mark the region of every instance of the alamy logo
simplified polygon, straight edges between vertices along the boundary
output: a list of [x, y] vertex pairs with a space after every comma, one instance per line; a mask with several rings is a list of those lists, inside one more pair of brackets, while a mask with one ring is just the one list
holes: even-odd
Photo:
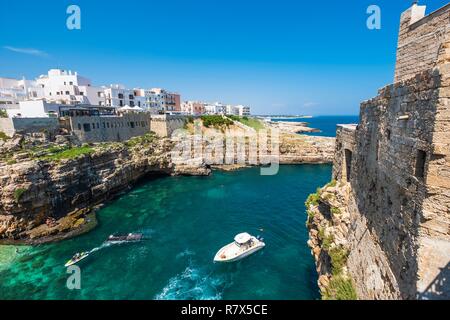
[[74, 265], [67, 267], [67, 274], [70, 274], [66, 282], [66, 285], [69, 290], [80, 290], [81, 288], [81, 270], [78, 266]]
[[71, 5], [67, 8], [66, 13], [69, 15], [66, 21], [66, 25], [69, 30], [80, 30], [81, 28], [81, 10], [79, 6], [75, 5]]
[[367, 14], [371, 15], [367, 18], [367, 28], [370, 30], [380, 30], [381, 28], [381, 10], [379, 6], [375, 5], [370, 5], [367, 9]]

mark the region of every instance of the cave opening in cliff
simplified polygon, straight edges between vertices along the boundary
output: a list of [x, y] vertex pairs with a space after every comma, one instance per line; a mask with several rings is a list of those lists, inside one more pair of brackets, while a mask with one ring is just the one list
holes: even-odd
[[418, 178], [424, 178], [425, 173], [425, 169], [426, 157], [427, 156], [426, 152], [422, 150], [418, 150], [417, 154], [415, 170], [415, 176]]
[[346, 179], [349, 183], [350, 180], [351, 172], [352, 152], [350, 150], [346, 149], [345, 150], [345, 161], [346, 175]]

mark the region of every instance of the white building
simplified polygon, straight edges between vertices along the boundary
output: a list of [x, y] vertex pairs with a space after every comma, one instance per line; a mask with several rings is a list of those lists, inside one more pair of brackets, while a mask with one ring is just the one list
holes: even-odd
[[205, 113], [210, 114], [217, 114], [215, 115], [223, 114], [221, 115], [226, 114], [226, 106], [219, 102], [217, 102], [213, 104], [209, 104], [205, 106]]
[[135, 99], [134, 90], [126, 89], [123, 85], [115, 84], [108, 87], [104, 88], [104, 93], [106, 101], [106, 106], [110, 106], [112, 107], [119, 108], [127, 105], [131, 107], [135, 107]]
[[29, 99], [33, 99], [38, 98], [43, 96], [43, 89], [34, 81], [27, 80], [23, 79], [21, 80], [9, 78], [0, 78], [0, 109], [17, 109], [19, 106], [19, 101], [23, 101]]
[[239, 108], [236, 106], [231, 105], [227, 105], [226, 108], [226, 114], [229, 115], [239, 115]]
[[237, 108], [239, 113], [238, 112], [239, 116], [250, 116], [251, 112], [250, 114], [250, 107], [245, 106], [241, 105], [239, 105], [235, 107]]

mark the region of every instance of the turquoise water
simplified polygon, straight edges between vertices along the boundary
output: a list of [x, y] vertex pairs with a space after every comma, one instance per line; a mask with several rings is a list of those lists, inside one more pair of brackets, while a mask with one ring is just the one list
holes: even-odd
[[298, 122], [307, 122], [309, 127], [321, 130], [321, 132], [303, 133], [303, 134], [315, 136], [336, 137], [336, 124], [350, 124], [359, 123], [359, 116], [355, 115], [356, 116], [318, 116], [311, 118], [287, 118], [285, 119], [275, 118], [271, 120], [275, 121]]
[[[63, 242], [35, 247], [0, 247], [0, 299], [315, 299], [319, 298], [316, 273], [313, 260], [307, 245], [306, 215], [304, 205], [307, 195], [330, 180], [331, 165], [301, 165], [297, 166], [282, 166], [277, 176], [260, 176], [258, 167], [228, 173], [215, 171], [211, 177], [164, 177], [140, 184], [130, 192], [111, 202], [98, 212], [99, 226], [90, 233]], [[263, 236], [266, 243], [266, 248], [243, 260], [230, 264], [214, 264], [212, 260], [217, 250], [231, 241], [236, 234], [244, 231]], [[67, 273], [63, 265], [76, 252], [95, 249], [95, 253], [79, 264], [82, 273], [80, 290], [71, 291], [66, 288]], [[145, 233], [150, 239], [140, 243], [101, 247], [102, 242], [112, 233], [139, 232]]]

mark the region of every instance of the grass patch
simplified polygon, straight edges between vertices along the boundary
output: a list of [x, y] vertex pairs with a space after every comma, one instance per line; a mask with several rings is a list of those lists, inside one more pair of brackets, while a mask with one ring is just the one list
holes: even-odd
[[255, 118], [251, 118], [247, 117], [246, 116], [242, 117], [231, 115], [227, 116], [234, 121], [237, 121], [247, 126], [252, 128], [257, 131], [258, 131], [265, 128], [262, 122], [259, 120]]
[[17, 204], [20, 201], [23, 195], [26, 191], [27, 190], [23, 188], [19, 188], [14, 191], [14, 198]]
[[327, 300], [357, 300], [357, 295], [352, 280], [345, 278], [341, 276], [333, 276], [331, 279], [329, 284], [325, 291], [322, 294], [322, 299]]
[[153, 142], [155, 142], [154, 141], [156, 137], [155, 133], [151, 132], [144, 135], [132, 138], [124, 143], [127, 147], [133, 147], [137, 145], [147, 145]]
[[49, 152], [45, 155], [38, 158], [41, 160], [51, 160], [56, 161], [64, 159], [73, 159], [78, 157], [79, 156], [89, 154], [95, 151], [94, 150], [91, 146], [83, 145], [85, 146], [69, 148], [56, 147], [52, 147], [47, 150]]

